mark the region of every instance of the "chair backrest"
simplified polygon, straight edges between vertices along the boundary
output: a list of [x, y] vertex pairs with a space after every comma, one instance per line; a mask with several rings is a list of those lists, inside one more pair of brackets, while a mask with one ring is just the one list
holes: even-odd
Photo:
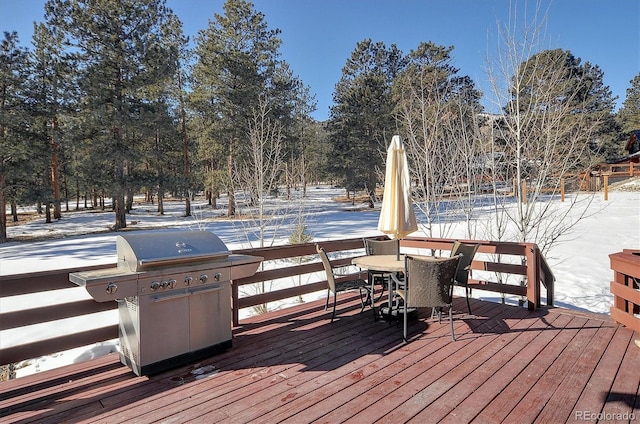
[[452, 292], [455, 274], [461, 256], [455, 256], [447, 258], [423, 258], [406, 255], [405, 261], [407, 284], [408, 306], [413, 307], [427, 307], [448, 306], [452, 301]]
[[399, 239], [389, 240], [382, 240], [366, 239], [365, 237], [364, 242], [366, 255], [394, 255], [398, 254], [399, 248]]
[[335, 279], [331, 265], [326, 252], [322, 247], [316, 244], [316, 250], [323, 264], [325, 270], [328, 287], [331, 292], [335, 293], [336, 289]]
[[456, 273], [455, 281], [460, 284], [466, 285], [468, 282], [469, 270], [474, 257], [479, 247], [479, 244], [467, 244], [456, 241], [453, 246], [451, 252], [451, 256], [462, 255]]

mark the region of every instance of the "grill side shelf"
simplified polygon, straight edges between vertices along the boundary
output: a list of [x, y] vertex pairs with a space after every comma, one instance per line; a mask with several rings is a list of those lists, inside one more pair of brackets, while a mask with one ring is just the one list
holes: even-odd
[[83, 272], [69, 273], [69, 280], [75, 284], [85, 288], [91, 297], [98, 302], [106, 302], [138, 295], [138, 273], [123, 273], [123, 270], [115, 268], [108, 269], [96, 270]]

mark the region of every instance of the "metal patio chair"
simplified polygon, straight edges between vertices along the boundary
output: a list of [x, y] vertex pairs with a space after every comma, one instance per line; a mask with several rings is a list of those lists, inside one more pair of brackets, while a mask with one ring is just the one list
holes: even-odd
[[443, 308], [448, 308], [451, 334], [451, 339], [455, 341], [453, 322], [453, 290], [455, 274], [460, 260], [460, 255], [447, 258], [431, 258], [406, 255], [405, 260], [405, 279], [402, 283], [392, 273], [391, 277], [397, 287], [393, 293], [403, 300], [397, 308], [398, 320], [403, 314], [403, 340], [407, 341], [408, 314], [417, 308], [432, 307], [432, 318], [436, 310], [440, 322]]
[[456, 272], [454, 284], [465, 289], [466, 301], [469, 313], [470, 315], [472, 312], [469, 299], [471, 294], [471, 290], [468, 286], [468, 279], [472, 261], [479, 247], [479, 244], [468, 244], [456, 241], [453, 246], [451, 252], [451, 257], [461, 255], [457, 271]]
[[[366, 255], [398, 255], [399, 251], [399, 239], [389, 240], [381, 240], [367, 239], [363, 239]], [[389, 273], [377, 271], [368, 271], [369, 282], [370, 281], [372, 285], [381, 285], [382, 290], [378, 298], [374, 300], [376, 302], [380, 300], [384, 293], [385, 289], [388, 289], [388, 285], [390, 281]]]
[[316, 244], [316, 250], [323, 264], [325, 270], [328, 287], [327, 297], [325, 307], [326, 311], [328, 308], [330, 295], [333, 293], [333, 306], [331, 322], [334, 320], [336, 312], [337, 297], [337, 293], [358, 289], [360, 292], [360, 299], [362, 307], [361, 312], [365, 309], [367, 301], [371, 298], [372, 294], [371, 285], [365, 280], [360, 278], [348, 280], [337, 280], [334, 273], [326, 252], [322, 247]]

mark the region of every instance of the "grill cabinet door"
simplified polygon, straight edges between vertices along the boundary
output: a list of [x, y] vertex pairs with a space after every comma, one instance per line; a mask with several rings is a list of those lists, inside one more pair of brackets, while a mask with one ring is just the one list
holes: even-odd
[[195, 351], [232, 340], [231, 319], [231, 293], [229, 281], [222, 281], [214, 284], [196, 288], [191, 292], [190, 301], [190, 341], [191, 351]]

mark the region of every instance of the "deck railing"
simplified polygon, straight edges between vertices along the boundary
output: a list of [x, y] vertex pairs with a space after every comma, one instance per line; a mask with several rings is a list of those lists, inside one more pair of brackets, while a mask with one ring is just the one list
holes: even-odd
[[[317, 259], [314, 243], [302, 244], [233, 251], [237, 253], [251, 254], [264, 257], [263, 265], [254, 276], [232, 282], [233, 323], [238, 326], [240, 309], [266, 304], [320, 291], [326, 290], [326, 282], [321, 262]], [[526, 297], [528, 309], [533, 310], [541, 306], [541, 290], [546, 287], [546, 305], [553, 305], [554, 277], [546, 262], [535, 244], [482, 241], [468, 241], [481, 244], [472, 266], [472, 277], [469, 282], [471, 288]], [[9, 364], [107, 340], [118, 338], [117, 325], [112, 324], [95, 329], [54, 337], [43, 334], [42, 338], [25, 344], [0, 348], [0, 365]], [[117, 302], [101, 303], [88, 299], [58, 305], [36, 306], [13, 312], [0, 312], [0, 331], [16, 329], [29, 325], [54, 322], [65, 318], [83, 316], [117, 308]], [[93, 269], [113, 267], [115, 264], [31, 273], [0, 276], [0, 297], [5, 298], [18, 295], [37, 294], [54, 290], [74, 288], [82, 290], [68, 280], [69, 273]], [[364, 254], [362, 238], [353, 238], [319, 242], [328, 252], [333, 265], [349, 267], [352, 258]], [[408, 253], [447, 255], [455, 240], [423, 238], [402, 239], [401, 250]], [[248, 288], [256, 283], [269, 282], [299, 277], [305, 277], [307, 283], [297, 285], [288, 284], [282, 288], [251, 294]], [[359, 272], [351, 267], [352, 274]], [[7, 345], [8, 340], [3, 340], [3, 345]]]
[[623, 251], [609, 255], [611, 268], [614, 272], [614, 278], [610, 284], [610, 289], [614, 297], [613, 305], [610, 309], [611, 316], [616, 322], [636, 331], [640, 334], [640, 250], [623, 249]]

